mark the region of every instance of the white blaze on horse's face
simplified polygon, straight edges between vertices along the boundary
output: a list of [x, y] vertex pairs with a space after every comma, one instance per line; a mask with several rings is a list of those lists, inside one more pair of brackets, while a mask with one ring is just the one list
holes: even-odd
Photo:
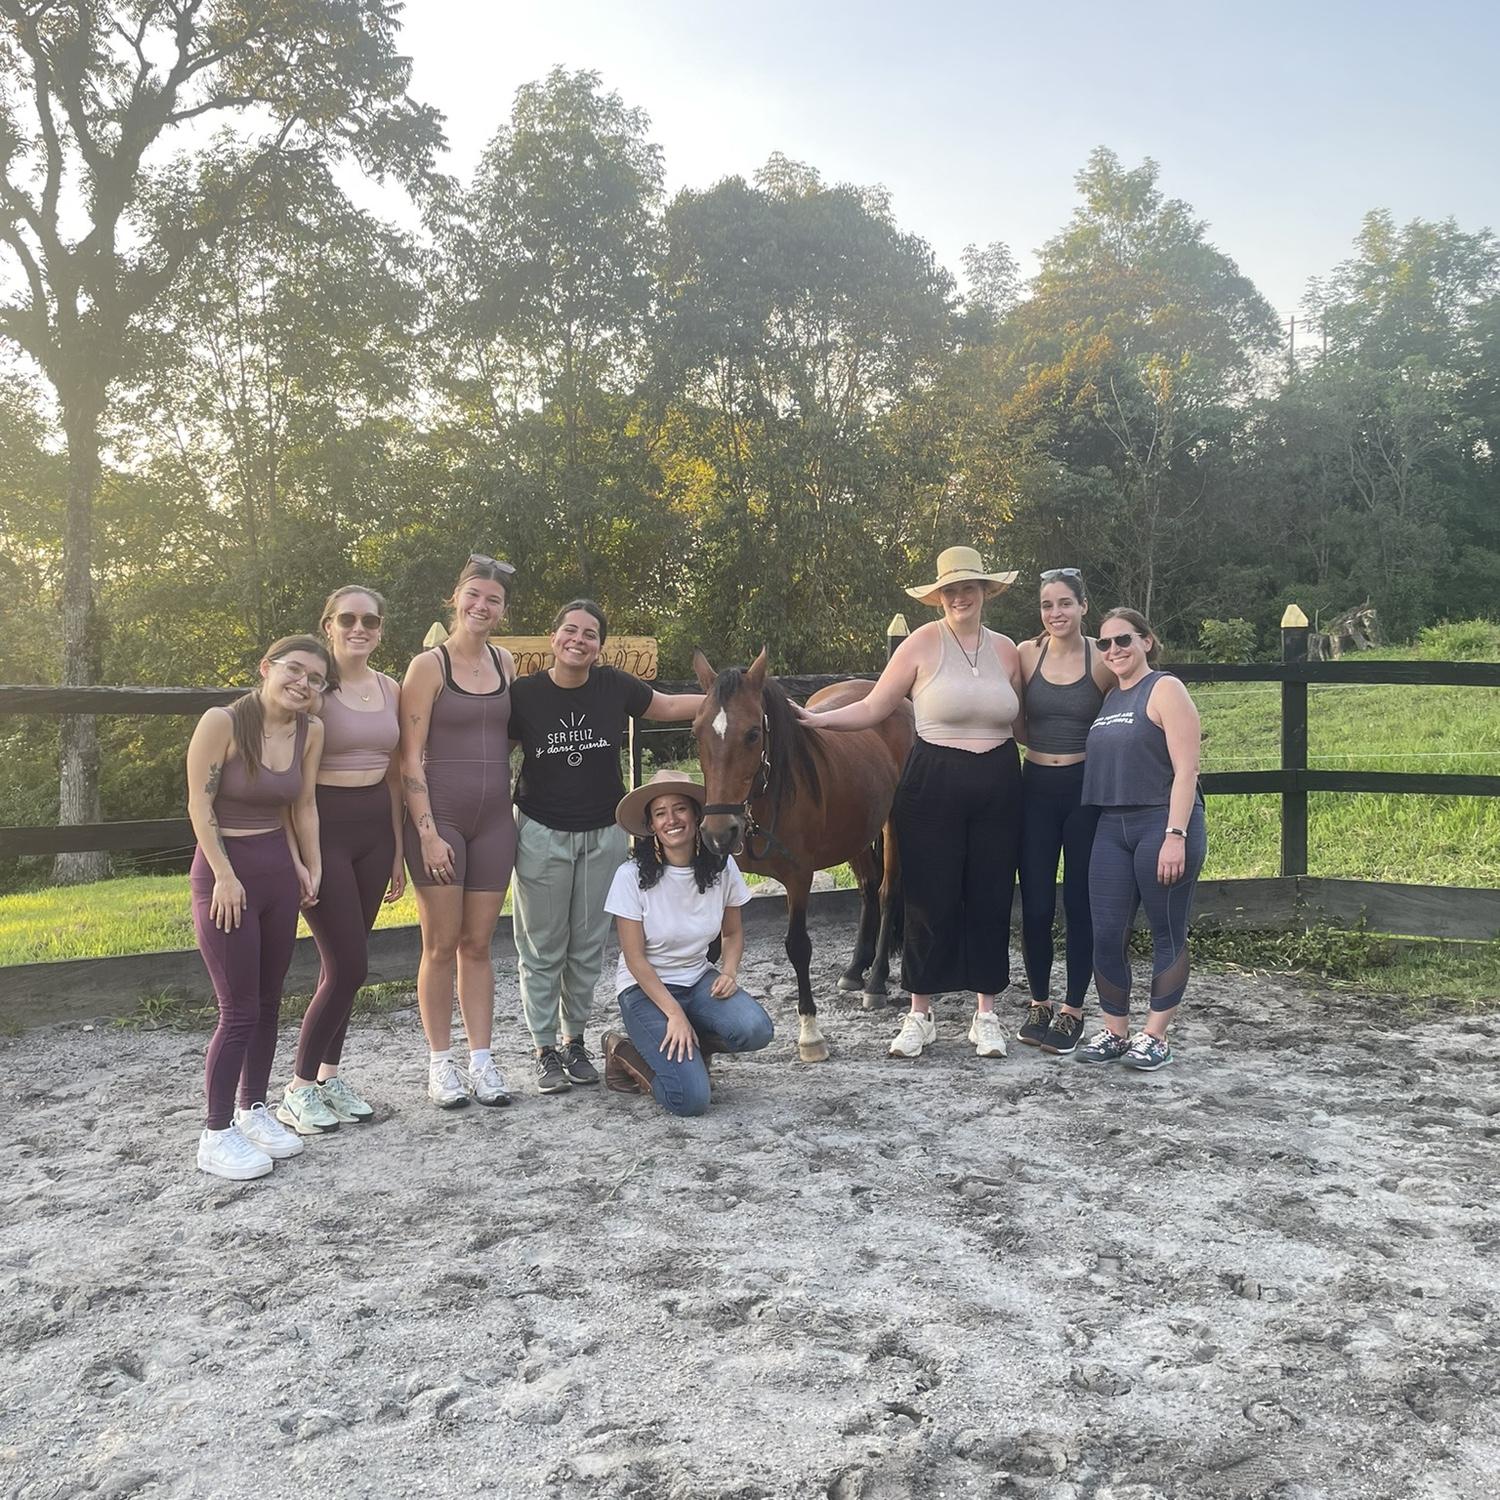
[[712, 722], [712, 728], [721, 741], [726, 737], [728, 725], [728, 716], [726, 710], [722, 706]]

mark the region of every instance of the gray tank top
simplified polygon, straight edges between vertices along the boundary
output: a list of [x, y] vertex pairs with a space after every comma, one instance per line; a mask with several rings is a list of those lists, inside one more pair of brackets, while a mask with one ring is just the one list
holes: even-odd
[[1149, 719], [1147, 707], [1152, 689], [1163, 673], [1152, 670], [1130, 689], [1113, 688], [1107, 695], [1087, 735], [1085, 767], [1081, 800], [1084, 804], [1107, 807], [1168, 806], [1174, 777], [1164, 729]]
[[1042, 644], [1036, 667], [1025, 685], [1025, 713], [1029, 748], [1047, 754], [1074, 754], [1085, 751], [1089, 729], [1100, 709], [1104, 696], [1092, 675], [1091, 646], [1084, 638], [1084, 675], [1070, 684], [1056, 684], [1045, 679], [1042, 670], [1051, 638]]

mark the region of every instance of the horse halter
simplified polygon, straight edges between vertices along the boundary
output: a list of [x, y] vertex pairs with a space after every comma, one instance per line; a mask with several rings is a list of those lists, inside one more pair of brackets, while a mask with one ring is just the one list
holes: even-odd
[[[736, 804], [726, 803], [706, 804], [703, 809], [704, 818], [710, 815], [741, 816], [744, 821], [744, 831], [739, 851], [753, 861], [768, 858], [774, 848], [790, 858], [790, 851], [776, 838], [775, 831], [779, 810], [773, 806], [770, 828], [761, 827], [754, 815], [750, 804], [765, 795], [769, 788], [771, 771], [769, 717], [762, 712], [762, 746], [760, 763], [744, 801]], [[764, 848], [757, 855], [753, 843], [757, 837], [765, 839]]]

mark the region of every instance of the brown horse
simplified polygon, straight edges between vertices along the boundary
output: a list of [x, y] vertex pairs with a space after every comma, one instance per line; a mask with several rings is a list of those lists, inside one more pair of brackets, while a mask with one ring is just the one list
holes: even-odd
[[[772, 876], [785, 884], [789, 919], [785, 946], [798, 980], [799, 1058], [807, 1063], [827, 1060], [828, 1048], [819, 1028], [809, 975], [811, 944], [805, 923], [813, 872], [848, 861], [853, 866], [864, 898], [854, 960], [840, 981], [840, 989], [865, 988], [868, 1003], [883, 1003], [893, 937], [900, 920], [899, 862], [889, 818], [894, 793], [914, 736], [912, 709], [905, 703], [879, 727], [855, 732], [822, 731], [798, 721], [782, 686], [768, 675], [764, 648], [749, 669], [731, 668], [717, 674], [701, 652], [694, 653], [694, 670], [706, 696], [693, 725], [708, 799], [701, 832], [706, 843], [721, 855], [734, 851], [743, 869]], [[809, 699], [809, 706], [837, 707], [864, 697], [873, 684], [852, 680], [827, 687]]]

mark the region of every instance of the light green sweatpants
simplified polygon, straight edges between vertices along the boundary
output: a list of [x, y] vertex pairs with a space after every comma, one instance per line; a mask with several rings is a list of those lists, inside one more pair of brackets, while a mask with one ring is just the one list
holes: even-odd
[[518, 811], [513, 894], [513, 923], [524, 1015], [535, 1047], [556, 1046], [560, 1037], [581, 1038], [590, 1016], [594, 989], [599, 979], [610, 918], [603, 906], [615, 873], [627, 855], [627, 835], [617, 826], [582, 832], [556, 831]]

